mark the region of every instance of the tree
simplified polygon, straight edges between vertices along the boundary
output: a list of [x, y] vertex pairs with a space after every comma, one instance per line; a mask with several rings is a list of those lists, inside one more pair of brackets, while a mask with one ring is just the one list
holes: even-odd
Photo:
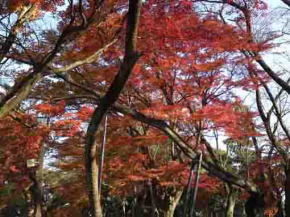
[[[256, 14], [266, 12], [266, 5], [260, 1], [170, 1], [156, 0], [143, 2], [131, 1], [125, 2], [72, 1], [60, 8], [47, 8], [45, 2], [36, 3], [35, 8], [44, 12], [51, 10], [60, 11], [61, 20], [57, 20], [58, 27], [38, 32], [35, 25], [43, 18], [36, 16], [34, 22], [27, 23], [27, 31], [20, 32], [5, 54], [3, 67], [8, 67], [8, 63], [13, 63], [13, 70], [17, 72], [17, 64], [23, 68], [21, 73], [13, 73], [14, 84], [2, 98], [3, 120], [5, 116], [26, 113], [35, 118], [42, 114], [51, 122], [47, 130], [49, 138], [45, 145], [57, 156], [59, 163], [56, 168], [72, 177], [71, 182], [65, 183], [60, 181], [53, 194], [58, 194], [67, 206], [62, 206], [60, 202], [50, 213], [55, 216], [73, 215], [77, 216], [86, 215], [100, 216], [108, 214], [111, 199], [125, 209], [124, 213], [134, 215], [138, 207], [145, 207], [151, 215], [158, 213], [165, 216], [173, 216], [186, 202], [182, 195], [186, 185], [191, 162], [196, 160], [201, 152], [204, 156], [199, 199], [207, 196], [220, 197], [227, 202], [226, 216], [233, 216], [236, 194], [245, 195], [245, 205], [248, 216], [263, 216], [265, 212], [281, 209], [281, 204], [270, 203], [275, 196], [282, 202], [282, 198], [278, 196], [284, 179], [281, 165], [287, 165], [287, 127], [284, 116], [287, 111], [282, 110], [282, 91], [275, 97], [270, 81], [274, 77], [262, 66], [260, 56], [274, 46], [270, 41], [276, 39], [272, 36], [259, 39], [254, 38], [252, 22]], [[104, 154], [100, 144], [104, 136], [99, 129], [105, 114], [108, 119], [103, 180], [97, 176], [103, 168], [98, 161], [99, 156]], [[249, 108], [240, 94], [241, 90], [256, 94], [257, 109]], [[220, 150], [221, 138], [228, 138], [222, 145], [228, 149], [235, 149], [227, 153]], [[81, 155], [84, 147], [86, 161], [84, 168]], [[206, 205], [212, 210], [221, 205], [215, 203]], [[24, 117], [17, 116], [18, 123], [26, 123]], [[265, 106], [268, 99], [272, 106], [268, 112]], [[89, 200], [83, 190], [87, 184]], [[263, 98], [262, 89], [269, 98]], [[10, 13], [19, 9], [6, 9]], [[205, 213], [199, 206], [196, 210]], [[23, 129], [24, 136], [30, 134]], [[273, 118], [278, 121], [271, 125]], [[129, 204], [121, 206], [121, 201]], [[283, 187], [286, 193], [287, 184]]]

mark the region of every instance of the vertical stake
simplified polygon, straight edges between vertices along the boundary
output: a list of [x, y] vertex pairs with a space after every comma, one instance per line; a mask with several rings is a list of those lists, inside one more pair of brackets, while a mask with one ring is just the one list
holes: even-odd
[[200, 153], [199, 158], [198, 164], [196, 168], [195, 178], [194, 189], [192, 204], [191, 206], [190, 217], [192, 217], [196, 216], [195, 209], [196, 200], [197, 196], [199, 180], [200, 176], [201, 165], [202, 161], [202, 153]]
[[105, 151], [106, 138], [107, 130], [107, 114], [105, 117], [104, 127], [104, 131], [101, 145], [100, 149], [101, 149], [100, 155], [99, 166], [98, 183], [98, 191], [101, 196], [101, 187], [102, 177], [104, 161]]
[[184, 205], [183, 216], [184, 217], [188, 216], [187, 215], [188, 203], [189, 203], [190, 193], [191, 188], [192, 180], [195, 164], [195, 159], [192, 159], [192, 162], [190, 170], [190, 174], [187, 185], [186, 197]]

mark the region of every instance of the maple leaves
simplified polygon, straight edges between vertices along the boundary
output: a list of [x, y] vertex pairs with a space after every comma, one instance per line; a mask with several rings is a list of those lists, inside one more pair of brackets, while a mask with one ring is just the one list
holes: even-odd
[[[228, 136], [234, 139], [240, 139], [251, 136], [259, 136], [260, 134], [256, 132], [255, 127], [253, 121], [255, 114], [246, 110], [243, 111], [243, 107], [237, 103], [232, 104], [224, 102], [220, 102], [221, 104], [217, 103], [216, 105], [209, 105], [200, 110], [194, 114], [193, 113], [193, 118], [197, 120], [203, 118], [211, 120], [214, 124], [213, 128], [224, 129]], [[209, 130], [211, 127], [209, 124]]]
[[57, 6], [60, 6], [64, 4], [64, 1], [62, 0], [55, 0], [51, 1], [45, 0], [12, 0], [8, 1], [8, 7], [11, 11], [15, 11], [19, 10], [23, 7], [28, 6], [26, 5], [32, 4], [40, 8], [41, 10], [50, 11], [56, 10]]
[[[129, 126], [127, 133], [126, 132], [122, 123], [124, 120], [120, 120], [116, 123], [112, 125], [113, 122], [109, 122], [109, 126], [111, 127], [108, 139], [106, 159], [106, 164], [104, 177], [111, 187], [110, 192], [114, 194], [123, 196], [134, 195], [136, 187], [138, 192], [146, 190], [147, 182], [150, 181], [154, 182], [154, 185], [164, 189], [172, 187], [177, 188], [182, 188], [186, 186], [190, 171], [189, 163], [182, 163], [170, 160], [171, 158], [170, 151], [168, 150], [170, 142], [167, 137], [162, 136], [158, 131], [150, 129], [145, 131], [145, 135], [138, 135], [143, 132], [142, 126]], [[205, 188], [209, 191], [213, 191], [217, 189], [220, 183], [212, 177], [203, 174], [201, 178], [200, 187]], [[129, 136], [119, 136], [121, 135], [129, 133]]]
[[[153, 181], [154, 183], [162, 188], [171, 187], [177, 188], [181, 188], [186, 187], [190, 172], [188, 164], [176, 162], [177, 161], [170, 161], [165, 164], [151, 169], [148, 156], [143, 154], [132, 154], [127, 160], [123, 160], [117, 157], [111, 160], [107, 169], [106, 175], [108, 183], [112, 183], [112, 187], [111, 192], [115, 194], [119, 194], [126, 195], [134, 194], [132, 187], [136, 185], [140, 187], [141, 186], [148, 181]], [[220, 184], [218, 180], [205, 174], [202, 174], [201, 179], [199, 185], [200, 188], [206, 188], [208, 192], [217, 190]], [[149, 166], [149, 169], [146, 168]]]
[[0, 175], [1, 176], [1, 180], [0, 188], [5, 187], [5, 182], [13, 182], [20, 184], [15, 186], [18, 191], [23, 190], [29, 183], [29, 169], [27, 166], [27, 161], [30, 159], [38, 159], [39, 153], [45, 139], [47, 135], [48, 131], [44, 126], [39, 126], [35, 125], [33, 128], [35, 121], [30, 120], [29, 116], [21, 116], [21, 115], [17, 118], [21, 118], [21, 123], [11, 118], [2, 119], [0, 123], [0, 127], [2, 135], [1, 138], [1, 150], [2, 154], [0, 160], [1, 165], [3, 169]]
[[[142, 53], [140, 60], [134, 68], [128, 84], [115, 105], [109, 109], [104, 175], [104, 183], [112, 194], [126, 197], [149, 191], [150, 186], [158, 192], [169, 194], [171, 188], [181, 189], [185, 188], [189, 175], [189, 163], [188, 156], [192, 157], [197, 152], [204, 152], [207, 163], [217, 163], [212, 168], [223, 171], [231, 171], [231, 165], [226, 165], [228, 156], [224, 156], [217, 150], [210, 150], [211, 144], [206, 144], [209, 135], [214, 132], [222, 132], [229, 139], [239, 144], [249, 145], [250, 138], [262, 136], [257, 130], [253, 119], [258, 115], [251, 111], [235, 96], [240, 87], [249, 91], [256, 90], [270, 79], [256, 67], [252, 56], [241, 53], [246, 51], [252, 53], [263, 51], [270, 47], [268, 42], [254, 43], [243, 28], [244, 19], [240, 19], [240, 15], [232, 14], [234, 20], [227, 24], [217, 15], [210, 13], [202, 16], [197, 5], [198, 1], [178, 1], [150, 0], [143, 3], [138, 42], [138, 48]], [[96, 1], [87, 1], [79, 12], [79, 5], [73, 4], [60, 14], [63, 19], [58, 24], [58, 28], [45, 32], [43, 38], [46, 42], [32, 43], [33, 47], [22, 54], [28, 57], [20, 60], [27, 62], [31, 56], [38, 54], [29, 72], [46, 76], [47, 79], [39, 80], [30, 97], [20, 108], [24, 107], [31, 116], [41, 115], [49, 119], [49, 127], [44, 127], [31, 118], [17, 117], [18, 122], [10, 117], [0, 121], [0, 130], [5, 136], [1, 138], [3, 153], [1, 163], [8, 172], [1, 174], [1, 181], [10, 180], [12, 176], [23, 177], [26, 186], [28, 182], [25, 160], [38, 157], [41, 146], [45, 141], [57, 159], [54, 165], [61, 172], [68, 172], [84, 173], [83, 158], [84, 134], [94, 110], [118, 71], [120, 63], [124, 56], [122, 50], [126, 4], [122, 1], [108, 1], [98, 10], [94, 7]], [[86, 187], [81, 174], [70, 183], [63, 184], [56, 190], [69, 201], [69, 208], [60, 208], [54, 211], [54, 216], [75, 215], [81, 215], [79, 207], [85, 207], [87, 200], [83, 189]], [[222, 190], [220, 181], [202, 171], [201, 180], [198, 187], [205, 193], [201, 198]], [[42, 11], [54, 11], [63, 1], [41, 1], [14, 1], [11, 10], [15, 11], [23, 5], [33, 3]], [[244, 186], [253, 181], [259, 188], [266, 188], [264, 183], [259, 183], [255, 178], [262, 174], [257, 169], [261, 163], [257, 160], [249, 164], [249, 179]], [[34, 72], [40, 56], [45, 56], [45, 52], [56, 54], [48, 64], [43, 66], [40, 72]], [[135, 112], [143, 118], [151, 120], [140, 124], [130, 116], [117, 109], [119, 105]], [[164, 135], [167, 129], [171, 129], [191, 152], [186, 152], [170, 134]], [[263, 1], [253, 1], [255, 10], [267, 10]], [[101, 144], [102, 130], [94, 135]], [[244, 3], [237, 1], [222, 1], [231, 5]], [[150, 121], [162, 123], [161, 127], [157, 124], [150, 125]], [[26, 104], [35, 103], [37, 104], [26, 109]], [[275, 174], [281, 173], [280, 168], [275, 168]], [[71, 30], [73, 34], [65, 36]], [[255, 77], [248, 75], [255, 72]], [[234, 163], [238, 159], [231, 159]], [[98, 11], [96, 16], [91, 15]], [[234, 173], [243, 176], [243, 170], [240, 174]]]
[[37, 111], [45, 115], [53, 116], [60, 115], [65, 112], [65, 101], [61, 101], [53, 105], [49, 103], [44, 103], [36, 105], [35, 108]]

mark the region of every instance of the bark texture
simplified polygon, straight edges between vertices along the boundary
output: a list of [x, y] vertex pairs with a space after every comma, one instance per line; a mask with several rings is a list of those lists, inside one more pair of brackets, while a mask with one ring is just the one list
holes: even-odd
[[141, 6], [141, 0], [129, 0], [129, 9], [127, 19], [127, 25], [125, 47], [125, 52], [124, 59], [121, 65], [118, 73], [114, 79], [107, 92], [100, 100], [100, 102], [98, 106], [95, 110], [92, 116], [90, 123], [88, 127], [86, 138], [85, 153], [85, 162], [86, 172], [87, 186], [90, 206], [92, 211], [92, 217], [102, 217], [101, 205], [100, 200], [100, 195], [98, 189], [98, 179], [99, 167], [98, 163], [97, 154], [98, 145], [96, 139], [96, 133], [103, 118], [112, 105], [116, 102], [128, 79], [132, 71], [132, 70], [140, 56], [136, 50], [137, 32], [139, 21], [140, 12]]

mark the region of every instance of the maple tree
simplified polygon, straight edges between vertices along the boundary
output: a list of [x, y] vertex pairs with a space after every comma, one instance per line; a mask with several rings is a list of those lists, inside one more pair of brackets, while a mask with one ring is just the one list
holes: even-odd
[[[195, 211], [202, 213], [213, 213], [217, 207], [222, 207], [224, 214], [229, 217], [233, 216], [237, 205], [244, 207], [248, 216], [283, 215], [289, 216], [289, 161], [288, 153], [289, 135], [287, 127], [287, 109], [283, 107], [285, 92], [289, 93], [289, 85], [261, 57], [277, 45], [273, 42], [279, 35], [270, 35], [265, 38], [256, 38], [253, 21], [259, 13], [266, 15], [268, 9], [265, 1], [177, 1], [152, 0], [143, 2], [139, 1], [81, 1], [4, 1], [1, 23], [7, 36], [1, 36], [1, 76], [11, 79], [4, 85], [0, 103], [1, 140], [6, 145], [1, 146], [1, 163], [4, 169], [0, 175], [4, 191], [12, 187], [12, 193], [2, 201], [7, 201], [20, 192], [27, 192], [28, 186], [33, 187], [41, 194], [31, 194], [34, 204], [27, 199], [33, 210], [30, 216], [113, 216], [113, 200], [122, 207], [117, 213], [132, 216], [172, 216], [176, 213], [182, 213], [187, 204], [186, 193], [192, 186], [187, 186], [191, 163], [196, 161], [200, 153], [204, 154]], [[69, 175], [71, 180], [59, 180], [54, 184], [36, 176], [40, 172], [53, 169]], [[42, 164], [32, 169], [27, 168], [26, 161], [32, 158], [49, 159], [55, 163], [46, 169]], [[58, 13], [55, 27], [48, 29], [37, 29], [38, 22], [46, 22], [51, 12]], [[252, 94], [257, 104], [256, 109], [248, 108], [247, 103], [239, 93], [241, 89]], [[45, 195], [43, 183], [47, 183], [54, 197], [66, 202], [43, 202]], [[276, 96], [271, 78], [282, 88]], [[215, 203], [214, 197], [223, 199], [226, 206]], [[39, 116], [49, 120], [49, 124], [39, 123]], [[108, 120], [107, 127], [101, 127], [104, 115]], [[48, 173], [48, 180], [53, 176], [58, 176], [57, 172]], [[220, 150], [219, 143], [226, 147], [227, 152]], [[9, 17], [15, 17], [15, 22], [10, 23]], [[213, 207], [203, 200], [213, 201]], [[43, 146], [48, 155], [42, 154]], [[285, 193], [285, 201], [280, 194]], [[105, 162], [101, 160], [105, 153]], [[270, 110], [266, 105], [270, 102]]]
[[1, 189], [4, 193], [9, 188], [12, 193], [6, 197], [2, 197], [4, 203], [14, 199], [20, 194], [31, 198], [29, 206], [32, 213], [37, 213], [41, 212], [41, 201], [37, 199], [40, 192], [40, 189], [38, 185], [38, 177], [41, 176], [42, 169], [38, 170], [34, 167], [28, 167], [29, 161], [33, 161], [38, 160], [39, 168], [42, 168], [43, 160], [40, 156], [42, 156], [42, 148], [49, 132], [45, 126], [38, 125], [33, 117], [23, 114], [18, 114], [15, 116], [7, 117], [1, 121], [1, 131], [6, 135], [1, 138], [2, 144], [6, 144], [1, 147], [1, 164], [3, 168], [3, 172], [1, 174]]

